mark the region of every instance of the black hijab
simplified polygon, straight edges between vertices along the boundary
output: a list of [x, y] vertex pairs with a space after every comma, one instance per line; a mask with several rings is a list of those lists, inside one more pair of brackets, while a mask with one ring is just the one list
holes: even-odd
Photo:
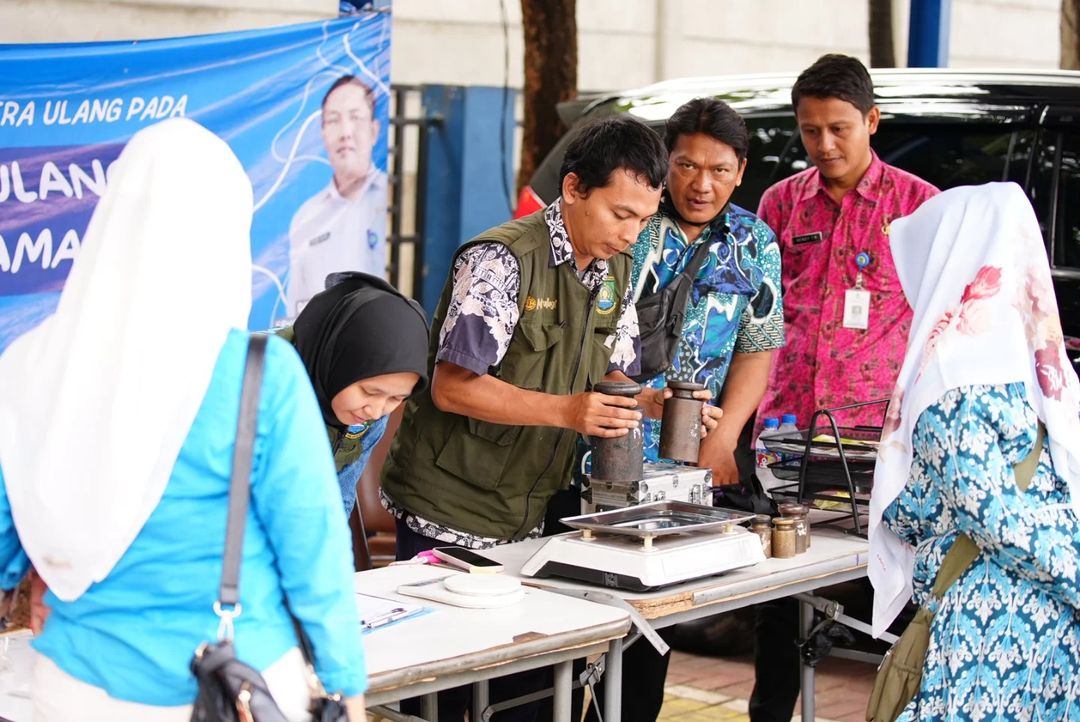
[[381, 278], [358, 272], [331, 274], [327, 279], [327, 289], [313, 296], [294, 322], [294, 344], [301, 357], [312, 383], [326, 424], [339, 429], [344, 427], [331, 409], [331, 400], [343, 389], [359, 380], [389, 373], [413, 372], [421, 376], [412, 393], [422, 391], [428, 384], [427, 362], [428, 330], [425, 315], [419, 304], [403, 295]]

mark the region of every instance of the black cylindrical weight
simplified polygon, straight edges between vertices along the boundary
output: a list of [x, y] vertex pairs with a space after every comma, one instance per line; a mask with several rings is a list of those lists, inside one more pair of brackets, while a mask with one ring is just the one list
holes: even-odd
[[[643, 440], [641, 424], [622, 436], [610, 438], [592, 437], [591, 477], [598, 480], [627, 483], [641, 480], [643, 476]], [[595, 385], [593, 390], [599, 393], [632, 398], [641, 392], [641, 385], [631, 382], [605, 381]], [[635, 410], [642, 412], [639, 406]]]
[[698, 459], [701, 436], [701, 416], [703, 401], [693, 397], [693, 392], [704, 390], [704, 385], [683, 381], [668, 381], [668, 387], [672, 389], [673, 396], [664, 402], [659, 449], [659, 455], [664, 458], [695, 464]]

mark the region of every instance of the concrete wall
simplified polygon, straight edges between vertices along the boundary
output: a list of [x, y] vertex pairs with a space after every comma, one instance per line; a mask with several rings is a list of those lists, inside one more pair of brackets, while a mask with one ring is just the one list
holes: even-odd
[[[579, 58], [579, 88], [585, 90], [635, 87], [678, 76], [801, 70], [824, 52], [840, 51], [868, 60], [867, 3], [847, 0], [578, 0]], [[504, 83], [504, 40], [499, 0], [394, 0], [393, 77], [396, 83], [416, 84], [426, 82], [497, 85]], [[1058, 29], [1059, 0], [953, 0], [949, 64], [954, 67], [1012, 67], [1057, 68], [1059, 48]], [[509, 53], [509, 84], [520, 88], [523, 56], [519, 2], [505, 0]], [[894, 0], [897, 57], [901, 67], [906, 61], [908, 0]]]
[[305, 22], [338, 15], [337, 0], [129, 0], [125, 2], [110, 2], [106, 0], [0, 0], [0, 43], [29, 43], [74, 42], [183, 36]]
[[[578, 0], [579, 50], [579, 86], [582, 90], [630, 88], [677, 76], [800, 70], [826, 51], [841, 51], [867, 59], [867, 2], [843, 0]], [[0, 0], [0, 42], [65, 42], [186, 35], [309, 21], [337, 15], [337, 0], [129, 0], [121, 3], [102, 0]], [[393, 82], [403, 84], [438, 83], [502, 85], [505, 77], [513, 87], [522, 85], [522, 51], [520, 0], [393, 0]], [[953, 0], [950, 66], [1057, 68], [1059, 51], [1058, 20], [1060, 0]], [[895, 0], [898, 60], [902, 66], [906, 58], [907, 0]], [[508, 26], [504, 37], [500, 7], [505, 11]]]
[[1060, 0], [953, 0], [952, 25], [950, 35], [950, 65], [957, 67], [991, 67], [1058, 68], [1060, 60], [1059, 18], [1061, 4]]

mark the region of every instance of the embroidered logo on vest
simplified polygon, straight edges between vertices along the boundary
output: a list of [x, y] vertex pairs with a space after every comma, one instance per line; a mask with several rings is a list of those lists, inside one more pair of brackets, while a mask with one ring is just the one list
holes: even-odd
[[598, 315], [610, 315], [615, 308], [617, 304], [616, 282], [614, 276], [608, 276], [604, 280], [598, 293], [596, 304]]
[[362, 438], [371, 427], [371, 422], [366, 422], [362, 424], [348, 427], [347, 428], [344, 434], [344, 438], [350, 440]]
[[525, 299], [524, 309], [527, 313], [535, 310], [538, 308], [542, 310], [554, 310], [557, 305], [557, 299], [547, 298], [538, 299], [530, 295]]

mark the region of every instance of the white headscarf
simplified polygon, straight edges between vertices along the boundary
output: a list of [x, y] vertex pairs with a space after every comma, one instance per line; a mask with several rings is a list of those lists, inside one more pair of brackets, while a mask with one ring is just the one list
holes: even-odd
[[205, 395], [218, 355], [230, 328], [245, 328], [251, 304], [250, 226], [253, 190], [239, 161], [223, 141], [191, 120], [173, 119], [143, 130], [133, 136], [110, 171], [108, 188], [96, 208], [54, 315], [10, 345], [0, 359], [0, 462], [20, 541], [40, 575], [60, 599], [73, 600], [112, 570], [160, 500], [181, 447]]
[[912, 215], [892, 222], [890, 236], [892, 253], [902, 286], [914, 313], [906, 355], [887, 414], [870, 503], [870, 549], [869, 576], [874, 588], [873, 632], [876, 637], [887, 628], [911, 596], [914, 552], [881, 522], [883, 512], [902, 491], [910, 475], [913, 429], [921, 413], [950, 389], [964, 385], [1024, 382], [1028, 401], [1047, 428], [1050, 452], [1057, 472], [1067, 482], [1074, 509], [1080, 500], [1080, 385], [1064, 350], [1062, 331], [1044, 246], [1034, 213], [1022, 190], [1013, 183], [995, 183], [951, 189], [926, 202]]

